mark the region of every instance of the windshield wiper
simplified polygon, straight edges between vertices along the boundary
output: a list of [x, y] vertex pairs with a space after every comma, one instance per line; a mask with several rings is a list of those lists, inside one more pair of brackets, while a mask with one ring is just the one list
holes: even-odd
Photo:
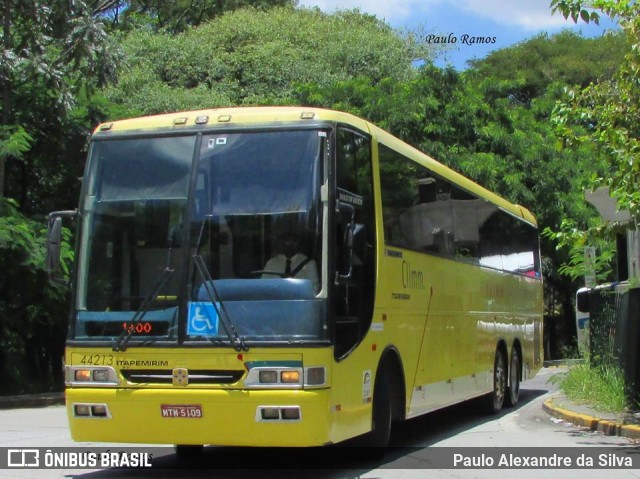
[[130, 321], [128, 327], [123, 330], [113, 346], [113, 352], [125, 351], [129, 340], [135, 330], [135, 325], [141, 321], [148, 311], [151, 304], [158, 296], [167, 283], [174, 270], [166, 267], [152, 290], [148, 293]]
[[223, 302], [217, 290], [206, 265], [201, 255], [194, 255], [193, 258], [195, 266], [203, 280], [203, 285], [209, 301], [214, 308], [219, 318], [225, 332], [236, 351], [248, 351], [249, 349], [243, 339], [237, 332], [230, 318]]

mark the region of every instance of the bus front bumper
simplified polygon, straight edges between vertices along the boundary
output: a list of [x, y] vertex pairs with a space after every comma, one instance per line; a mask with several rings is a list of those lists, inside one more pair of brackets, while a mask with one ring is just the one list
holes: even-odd
[[66, 404], [72, 438], [76, 441], [87, 442], [110, 442], [156, 444], [248, 446], [288, 447], [303, 446], [318, 446], [330, 443], [330, 390], [204, 390], [67, 388], [66, 393]]

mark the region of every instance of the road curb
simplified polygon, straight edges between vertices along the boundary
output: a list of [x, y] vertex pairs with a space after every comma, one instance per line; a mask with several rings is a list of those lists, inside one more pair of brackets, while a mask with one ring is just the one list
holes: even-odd
[[634, 439], [640, 439], [640, 426], [623, 423], [594, 417], [584, 414], [574, 412], [554, 404], [554, 398], [549, 398], [543, 404], [543, 410], [552, 416], [572, 423], [587, 428], [591, 431], [597, 431], [609, 436], [619, 436]]
[[45, 407], [55, 405], [63, 405], [65, 402], [64, 393], [46, 393], [42, 394], [9, 396], [0, 396], [0, 409], [28, 408]]

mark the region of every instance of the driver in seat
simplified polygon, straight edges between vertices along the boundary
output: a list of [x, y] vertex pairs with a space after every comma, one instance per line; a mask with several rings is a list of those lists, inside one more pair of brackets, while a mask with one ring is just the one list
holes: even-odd
[[316, 291], [319, 289], [319, 282], [317, 269], [315, 261], [302, 253], [298, 252], [299, 242], [297, 236], [290, 232], [286, 232], [279, 236], [279, 247], [282, 252], [274, 256], [268, 260], [264, 268], [262, 278], [275, 278], [279, 277], [288, 278], [306, 279], [312, 282]]

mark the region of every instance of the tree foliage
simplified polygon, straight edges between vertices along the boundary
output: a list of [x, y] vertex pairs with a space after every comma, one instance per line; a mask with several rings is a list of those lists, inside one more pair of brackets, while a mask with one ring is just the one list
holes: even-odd
[[146, 0], [101, 0], [95, 4], [95, 10], [108, 18], [112, 19], [112, 24], [117, 28], [130, 31], [148, 26], [154, 31], [163, 31], [176, 34], [184, 31], [190, 27], [196, 27], [222, 15], [225, 13], [248, 7], [252, 7], [259, 10], [265, 10], [277, 6], [294, 6], [297, 2], [293, 0], [183, 0], [170, 1]]
[[[62, 358], [68, 303], [65, 289], [49, 285], [43, 267], [46, 232], [44, 213], [77, 201], [84, 153], [82, 149], [89, 126], [96, 121], [91, 100], [97, 88], [104, 86], [115, 70], [115, 51], [100, 21], [93, 16], [89, 3], [82, 0], [38, 0], [30, 2], [3, 0], [3, 54], [0, 60], [0, 87], [2, 94], [2, 121], [0, 125], [0, 272], [0, 392], [10, 393], [61, 386]], [[68, 264], [71, 255], [69, 231], [65, 231], [64, 257]]]
[[[105, 85], [115, 72], [117, 54], [100, 21], [93, 16], [87, 1], [39, 0], [30, 2], [3, 0], [3, 40], [4, 51], [0, 61], [0, 87], [2, 91], [2, 128], [0, 136], [4, 153], [0, 157], [0, 193], [19, 199], [23, 210], [34, 211], [43, 207], [42, 200], [49, 206], [56, 190], [77, 192], [77, 185], [69, 185], [69, 179], [78, 176], [78, 168], [70, 159], [77, 155], [77, 140], [70, 141], [70, 133], [79, 135], [78, 128], [85, 130], [89, 123], [96, 120], [90, 116], [79, 119], [78, 103], [87, 103], [96, 89]], [[68, 200], [64, 194], [62, 200]]]
[[621, 32], [598, 38], [585, 38], [569, 29], [553, 36], [543, 33], [511, 47], [495, 51], [485, 58], [471, 61], [470, 73], [474, 76], [491, 81], [491, 85], [485, 85], [485, 91], [497, 97], [508, 97], [513, 101], [528, 106], [534, 99], [544, 95], [550, 85], [554, 83], [575, 87], [585, 87], [594, 82], [611, 77], [622, 61], [625, 38]]
[[[606, 155], [608, 163], [606, 174], [598, 177], [595, 184], [609, 186], [612, 194], [617, 199], [619, 207], [630, 212], [637, 223], [640, 219], [640, 16], [640, 3], [620, 0], [595, 0], [588, 5], [617, 20], [625, 34], [626, 44], [624, 59], [612, 78], [569, 92], [567, 99], [556, 108], [554, 119], [559, 131], [572, 144], [590, 142]], [[553, 0], [552, 6], [575, 21], [595, 21], [599, 18], [597, 12], [589, 12], [579, 0]]]
[[123, 107], [122, 114], [156, 113], [184, 109], [244, 104], [291, 103], [296, 84], [309, 83], [328, 88], [334, 83], [361, 76], [367, 77], [374, 85], [388, 78], [398, 81], [412, 76], [412, 64], [414, 60], [428, 57], [430, 50], [411, 37], [402, 37], [386, 24], [372, 16], [353, 11], [345, 11], [328, 15], [316, 9], [297, 9], [281, 7], [266, 11], [245, 9], [226, 14], [207, 23], [178, 35], [159, 34], [142, 30], [134, 31], [123, 40], [127, 65], [121, 74], [119, 84], [105, 91], [109, 100]]
[[[44, 266], [46, 244], [46, 227], [41, 220], [27, 218], [19, 212], [17, 202], [7, 198], [0, 198], [0, 269], [3, 273], [0, 277], [0, 361], [0, 384], [4, 393], [17, 393], [60, 388], [62, 383], [62, 351], [66, 329], [66, 308], [68, 304], [66, 289], [49, 283]], [[62, 259], [68, 272], [73, 256], [70, 242], [71, 232], [63, 228]], [[27, 383], [21, 377], [30, 378]]]
[[614, 244], [606, 239], [602, 232], [606, 227], [599, 218], [593, 218], [588, 228], [577, 226], [577, 222], [571, 219], [563, 219], [557, 231], [547, 227], [542, 234], [557, 244], [557, 249], [569, 251], [569, 260], [558, 268], [558, 272], [569, 277], [575, 281], [581, 280], [589, 273], [585, 259], [585, 247], [595, 247], [597, 252], [593, 262], [590, 266], [595, 273], [597, 283], [602, 284], [612, 279], [612, 266], [616, 253]]

